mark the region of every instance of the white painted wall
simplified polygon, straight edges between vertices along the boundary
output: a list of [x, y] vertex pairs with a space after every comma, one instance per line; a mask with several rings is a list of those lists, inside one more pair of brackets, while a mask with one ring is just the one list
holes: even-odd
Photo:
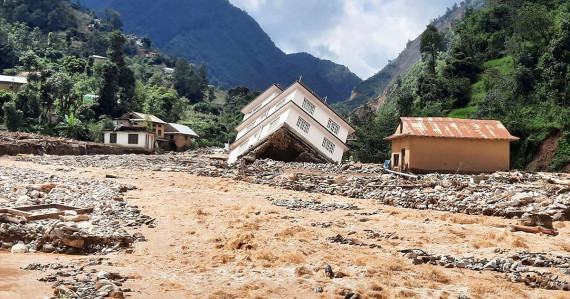
[[329, 108], [322, 104], [322, 102], [311, 94], [303, 90], [299, 90], [295, 93], [294, 102], [301, 108], [305, 97], [306, 98], [315, 105], [315, 110], [312, 116], [320, 123], [326, 128], [328, 123], [329, 118], [339, 125], [340, 127], [337, 137], [345, 142], [348, 135], [348, 131], [349, 127], [344, 125], [341, 121]]
[[[149, 133], [143, 132], [137, 132], [119, 131], [115, 132], [107, 131], [104, 134], [104, 144], [110, 144], [110, 133], [117, 133], [117, 141], [116, 145], [128, 147], [135, 147], [140, 148], [153, 149], [154, 145], [154, 135]], [[138, 134], [138, 144], [128, 144], [128, 134]]]
[[[317, 150], [318, 150], [323, 154], [331, 159], [335, 162], [339, 163], [341, 162], [345, 147], [341, 142], [334, 138], [322, 127], [319, 124], [295, 107], [291, 109], [286, 122], [301, 136], [313, 144]], [[310, 127], [308, 133], [306, 133], [296, 126], [299, 116], [309, 123]], [[323, 137], [325, 137], [335, 145], [334, 153], [331, 153], [322, 147]]]
[[[245, 138], [230, 153], [228, 160], [230, 164], [234, 163], [240, 155], [257, 142], [262, 139], [269, 135], [282, 126], [288, 117], [290, 109], [285, 109], [277, 114], [271, 115], [267, 120], [263, 126], [258, 127], [253, 130], [248, 138]], [[273, 125], [271, 124], [276, 121]]]

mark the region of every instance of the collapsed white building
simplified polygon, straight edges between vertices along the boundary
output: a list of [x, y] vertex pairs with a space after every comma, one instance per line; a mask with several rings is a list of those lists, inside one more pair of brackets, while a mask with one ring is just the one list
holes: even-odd
[[232, 164], [242, 157], [265, 158], [284, 161], [313, 162], [329, 162], [340, 163], [344, 152], [350, 148], [346, 145], [347, 136], [356, 131], [322, 99], [299, 80], [286, 88], [276, 84], [272, 85], [240, 111], [244, 114], [243, 122], [236, 128], [238, 132], [235, 142], [231, 145], [228, 163]]

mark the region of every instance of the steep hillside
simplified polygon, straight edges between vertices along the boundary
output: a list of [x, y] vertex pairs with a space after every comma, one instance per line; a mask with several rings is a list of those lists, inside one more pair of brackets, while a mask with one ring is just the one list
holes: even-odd
[[[421, 35], [413, 40], [408, 42], [404, 50], [400, 53], [398, 57], [373, 76], [356, 85], [349, 99], [342, 103], [343, 110], [352, 110], [362, 105], [367, 102], [377, 109], [382, 94], [386, 92], [388, 86], [393, 82], [396, 77], [405, 75], [420, 58], [420, 43]], [[459, 6], [455, 6], [446, 12], [446, 14], [438, 18], [432, 22], [440, 32], [445, 32], [458, 20], [462, 17], [467, 7], [476, 6], [480, 6], [484, 1], [478, 0], [474, 0]]]
[[348, 97], [354, 85], [362, 81], [346, 67], [302, 53], [287, 55], [277, 48], [270, 38], [248, 14], [224, 0], [190, 0], [186, 1], [170, 0], [157, 1], [151, 0], [85, 0], [81, 2], [96, 9], [111, 7], [119, 12], [126, 32], [132, 32], [138, 35], [146, 35], [152, 39], [155, 45], [172, 55], [184, 57], [194, 63], [206, 63], [212, 83], [225, 87], [243, 85], [257, 89], [263, 89], [272, 83], [289, 84], [300, 76], [320, 95], [328, 96], [331, 102], [340, 101]]
[[426, 39], [428, 43], [441, 43], [439, 52], [434, 55], [437, 59], [417, 62], [406, 75], [402, 76], [387, 88], [381, 98], [383, 103], [375, 113], [367, 106], [353, 119], [358, 120], [356, 137], [359, 142], [355, 148], [356, 156], [382, 161], [389, 150], [389, 142], [378, 141], [394, 130], [400, 116], [473, 118], [500, 120], [512, 134], [521, 139], [511, 143], [511, 168], [535, 171], [552, 170], [568, 170], [570, 163], [570, 68], [570, 2], [563, 0], [492, 0], [482, 9], [467, 9], [462, 20], [439, 41]]

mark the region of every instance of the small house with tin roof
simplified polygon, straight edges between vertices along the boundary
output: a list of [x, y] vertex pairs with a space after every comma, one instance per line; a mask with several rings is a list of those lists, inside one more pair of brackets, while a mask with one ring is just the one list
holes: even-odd
[[510, 142], [520, 139], [511, 135], [502, 123], [496, 120], [486, 120], [464, 119], [432, 117], [425, 118], [417, 117], [402, 117], [395, 133], [385, 139], [392, 142], [391, 165], [392, 170], [407, 171], [418, 173], [440, 172], [445, 173], [476, 173], [502, 171], [510, 170]]
[[192, 140], [199, 137], [193, 130], [186, 126], [181, 124], [172, 123], [168, 123], [165, 128], [164, 138], [169, 141], [170, 145], [170, 149], [178, 151], [185, 150], [191, 146]]

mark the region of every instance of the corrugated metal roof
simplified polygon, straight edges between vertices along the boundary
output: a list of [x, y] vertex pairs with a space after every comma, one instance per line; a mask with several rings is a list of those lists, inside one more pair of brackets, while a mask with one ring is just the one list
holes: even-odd
[[27, 78], [25, 77], [14, 76], [10, 76], [0, 75], [0, 82], [14, 83], [21, 84], [26, 84], [27, 82]]
[[148, 115], [148, 116], [152, 122], [166, 124], [166, 122], [165, 122], [159, 118], [154, 115], [150, 114], [148, 114], [137, 112], [131, 112], [136, 115], [140, 118], [140, 119], [145, 120], [146, 116]]
[[199, 137], [193, 130], [188, 127], [184, 125], [173, 123], [168, 123], [168, 125], [166, 129], [165, 130], [165, 134], [179, 133], [184, 135], [188, 135], [196, 137]]
[[518, 140], [519, 138], [512, 136], [500, 121], [494, 120], [459, 119], [453, 118], [429, 117], [427, 118], [401, 117], [401, 124], [402, 128], [400, 133], [400, 127], [396, 130], [395, 134], [386, 138], [387, 140], [391, 140], [407, 136], [420, 136], [427, 137], [450, 138], [484, 139], [495, 140]]

